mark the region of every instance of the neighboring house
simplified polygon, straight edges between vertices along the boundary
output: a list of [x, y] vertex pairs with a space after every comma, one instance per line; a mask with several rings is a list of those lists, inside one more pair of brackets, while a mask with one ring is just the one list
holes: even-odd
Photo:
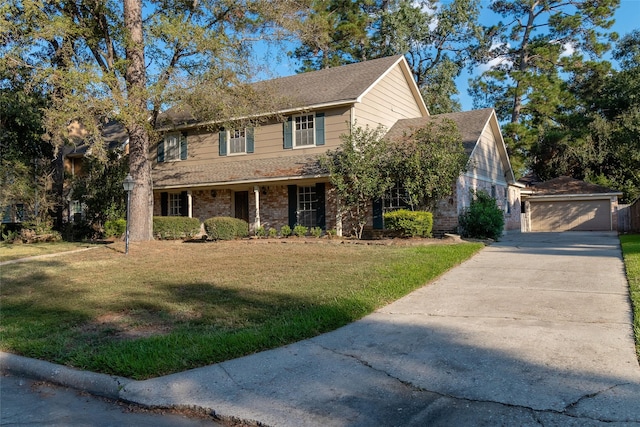
[[622, 192], [601, 186], [589, 183], [566, 176], [562, 176], [551, 180], [538, 183], [532, 182], [526, 191], [522, 192], [524, 209], [523, 222], [523, 231], [540, 232], [585, 231], [617, 231], [617, 223], [618, 197], [622, 196]]
[[[214, 123], [200, 123], [183, 111], [170, 110], [159, 118], [164, 138], [152, 147], [152, 173], [154, 192], [154, 215], [196, 217], [202, 220], [215, 216], [232, 216], [246, 220], [252, 229], [300, 225], [341, 230], [342, 226], [337, 214], [336, 201], [327, 171], [319, 167], [318, 156], [342, 144], [341, 136], [349, 133], [352, 125], [408, 130], [422, 120], [432, 121], [404, 56], [399, 55], [258, 83], [281, 96], [282, 102], [264, 115], [265, 119], [260, 125], [221, 128]], [[463, 135], [467, 151], [477, 166], [462, 177], [451, 202], [447, 201], [447, 217], [455, 210], [455, 222], [447, 220], [440, 221], [446, 231], [454, 231], [457, 224], [457, 214], [469, 201], [469, 188], [487, 188], [517, 220], [517, 227], [509, 222], [511, 228], [519, 228], [519, 198], [506, 189], [515, 182], [493, 110], [474, 112], [446, 115], [458, 123]], [[398, 207], [391, 193], [387, 199], [373, 204], [378, 216], [380, 207], [390, 209]], [[368, 226], [382, 227], [380, 221], [372, 215]]]
[[[63, 211], [64, 222], [76, 222], [84, 219], [85, 211], [84, 207], [81, 201], [72, 199], [71, 195], [73, 179], [84, 176], [85, 171], [83, 166], [87, 155], [91, 154], [92, 147], [85, 138], [85, 133], [80, 125], [75, 124], [70, 127], [71, 140], [76, 144], [64, 146], [62, 154], [62, 161], [64, 173], [64, 179], [62, 185], [62, 198], [66, 201], [66, 205]], [[120, 150], [123, 154], [128, 153], [128, 147], [129, 137], [123, 125], [115, 121], [109, 121], [102, 126], [101, 131], [105, 146], [105, 150], [110, 151]]]

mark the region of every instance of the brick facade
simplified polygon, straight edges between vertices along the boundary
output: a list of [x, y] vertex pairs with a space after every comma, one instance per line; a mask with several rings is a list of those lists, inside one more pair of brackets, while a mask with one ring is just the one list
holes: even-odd
[[439, 236], [445, 233], [458, 233], [458, 216], [464, 209], [470, 205], [472, 191], [477, 191], [482, 190], [493, 196], [496, 200], [499, 208], [504, 212], [505, 226], [506, 231], [515, 230], [520, 231], [521, 209], [519, 188], [509, 186], [505, 184], [494, 183], [464, 175], [458, 178], [455, 185], [455, 190], [451, 196], [442, 200], [437, 204], [436, 211], [434, 215], [434, 222], [433, 231], [434, 235]]
[[[284, 225], [289, 225], [288, 185], [269, 185], [267, 186], [259, 186], [260, 224], [267, 230], [272, 227], [278, 230]], [[212, 217], [221, 216], [235, 216], [234, 191], [229, 189], [208, 189], [206, 190], [195, 190], [191, 191], [192, 203], [192, 216], [202, 221]], [[327, 182], [325, 189], [325, 203], [326, 229], [336, 229], [336, 211], [335, 190]], [[254, 222], [256, 215], [256, 200], [253, 186], [239, 191], [249, 191], [249, 223], [251, 232], [255, 231]], [[161, 203], [160, 192], [154, 192], [154, 216], [161, 216]]]

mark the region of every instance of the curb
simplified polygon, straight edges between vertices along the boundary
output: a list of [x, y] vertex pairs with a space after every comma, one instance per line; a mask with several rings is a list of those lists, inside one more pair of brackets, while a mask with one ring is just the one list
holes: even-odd
[[120, 399], [120, 392], [127, 385], [136, 381], [127, 378], [85, 371], [80, 370], [36, 359], [29, 358], [4, 352], [0, 352], [0, 372], [5, 372], [28, 377], [33, 379], [46, 381], [84, 391], [96, 395], [113, 399]]

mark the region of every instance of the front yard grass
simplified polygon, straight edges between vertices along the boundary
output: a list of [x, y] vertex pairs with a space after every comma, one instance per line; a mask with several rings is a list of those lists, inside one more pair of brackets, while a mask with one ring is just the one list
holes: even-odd
[[58, 242], [36, 243], [27, 244], [17, 243], [10, 243], [2, 242], [0, 245], [0, 262], [35, 256], [44, 255], [75, 250], [94, 246], [90, 243], [70, 242]]
[[280, 346], [332, 330], [351, 322], [423, 285], [477, 252], [483, 245], [478, 243], [419, 246], [373, 246], [342, 244], [297, 244], [236, 242], [204, 243], [147, 242], [131, 244], [129, 256], [124, 256], [122, 243], [82, 252], [2, 267], [0, 349], [11, 352], [93, 371], [139, 379], [163, 375], [225, 360]]
[[634, 235], [621, 235], [620, 238], [624, 259], [625, 266], [629, 283], [631, 300], [633, 308], [633, 327], [635, 335], [636, 345], [636, 352], [640, 361], [640, 234]]

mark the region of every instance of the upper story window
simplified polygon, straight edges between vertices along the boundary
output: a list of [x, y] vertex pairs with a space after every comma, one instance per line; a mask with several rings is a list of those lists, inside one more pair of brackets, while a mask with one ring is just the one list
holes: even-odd
[[169, 133], [164, 136], [164, 140], [158, 144], [157, 151], [157, 162], [166, 162], [182, 160], [186, 160], [188, 152], [187, 143], [187, 138], [185, 133]]
[[229, 153], [231, 154], [246, 153], [246, 132], [244, 128], [239, 130], [234, 130], [230, 131], [229, 146]]
[[254, 149], [254, 130], [251, 126], [247, 128], [243, 128], [230, 130], [221, 130], [219, 133], [219, 155], [222, 156], [238, 154], [253, 153]]
[[324, 122], [325, 118], [324, 113], [311, 113], [290, 117], [284, 124], [284, 148], [302, 148], [307, 147], [320, 146], [325, 144], [325, 133]]
[[294, 140], [293, 142], [295, 147], [315, 145], [314, 115], [310, 114], [311, 115], [306, 115], [294, 117], [294, 135], [293, 133]]

